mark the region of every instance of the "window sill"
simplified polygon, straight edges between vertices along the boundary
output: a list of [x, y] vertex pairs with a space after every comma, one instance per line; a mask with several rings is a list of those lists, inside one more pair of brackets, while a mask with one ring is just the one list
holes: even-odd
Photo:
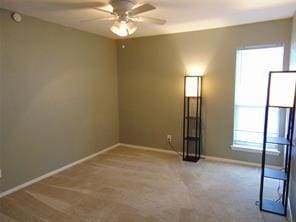
[[[240, 145], [235, 145], [235, 144], [230, 146], [232, 150], [239, 151], [249, 152], [256, 153], [262, 153], [262, 148], [257, 147], [253, 147]], [[280, 152], [279, 150], [275, 149], [266, 149], [266, 154], [277, 156], [279, 156]]]

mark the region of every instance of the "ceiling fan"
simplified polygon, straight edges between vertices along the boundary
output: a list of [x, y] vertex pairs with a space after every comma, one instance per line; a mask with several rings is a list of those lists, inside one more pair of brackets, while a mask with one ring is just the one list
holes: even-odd
[[[166, 20], [154, 18], [143, 16], [138, 16], [139, 14], [150, 11], [156, 9], [156, 7], [148, 3], [140, 5], [136, 5], [136, 3], [132, 0], [111, 0], [109, 4], [99, 3], [97, 4], [101, 7], [91, 7], [94, 9], [102, 12], [109, 13], [113, 17], [103, 18], [95, 18], [83, 20], [79, 21], [82, 22], [98, 21], [115, 20], [114, 24], [110, 28], [112, 32], [119, 36], [125, 37], [134, 33], [137, 29], [136, 23], [140, 22], [143, 23], [150, 23], [160, 25], [164, 25], [166, 22]], [[110, 9], [106, 9], [105, 6], [111, 6]]]

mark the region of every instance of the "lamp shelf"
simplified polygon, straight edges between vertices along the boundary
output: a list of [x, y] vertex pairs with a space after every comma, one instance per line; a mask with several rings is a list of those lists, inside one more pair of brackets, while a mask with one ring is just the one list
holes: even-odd
[[290, 144], [289, 140], [283, 137], [267, 137], [267, 139], [266, 143], [273, 144], [284, 145], [288, 145]]
[[192, 120], [200, 119], [200, 117], [191, 116], [187, 116], [184, 118], [189, 119], [194, 119]]
[[183, 138], [186, 140], [193, 141], [199, 140], [199, 137], [194, 137], [191, 136]]
[[185, 156], [187, 157], [183, 158], [183, 160], [191, 162], [196, 162], [201, 158], [197, 156]]
[[278, 106], [270, 105], [267, 107], [274, 108], [287, 109], [291, 108], [293, 107], [283, 106]]
[[185, 96], [188, 98], [192, 98], [196, 99], [197, 98], [201, 98], [201, 96]]
[[288, 177], [286, 172], [283, 171], [278, 169], [274, 169], [266, 168], [264, 171], [264, 177], [274, 179], [286, 181]]
[[284, 215], [285, 213], [285, 208], [281, 202], [278, 202], [266, 199], [263, 199], [262, 204], [262, 210], [267, 212], [274, 213], [281, 215]]

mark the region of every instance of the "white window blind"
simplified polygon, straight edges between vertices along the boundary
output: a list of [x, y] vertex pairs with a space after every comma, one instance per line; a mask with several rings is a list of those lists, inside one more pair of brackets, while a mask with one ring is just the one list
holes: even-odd
[[[246, 49], [241, 49], [237, 51], [236, 68], [235, 97], [234, 126], [234, 145], [243, 145], [255, 147], [262, 147], [264, 125], [265, 109], [267, 93], [268, 76], [270, 71], [278, 71], [283, 70], [284, 47], [280, 46], [281, 47], [270, 47]], [[278, 109], [274, 108], [269, 114], [269, 123], [268, 132], [269, 136], [279, 136], [281, 133], [281, 121], [284, 116]]]

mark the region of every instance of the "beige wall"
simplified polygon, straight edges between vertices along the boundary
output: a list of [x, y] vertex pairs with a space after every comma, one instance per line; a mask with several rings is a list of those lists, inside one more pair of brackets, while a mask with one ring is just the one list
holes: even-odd
[[1, 156], [4, 156], [2, 164], [3, 177], [1, 181], [2, 185], [1, 190], [5, 190], [91, 154], [118, 142], [118, 103], [116, 53], [116, 42], [112, 40], [50, 23], [45, 22], [25, 16], [22, 23], [15, 23], [9, 17], [9, 13], [2, 12], [3, 31], [1, 51], [4, 55], [1, 72], [1, 89], [0, 93], [3, 98], [1, 124], [3, 136], [1, 140], [3, 147]]
[[[296, 220], [296, 147], [294, 146], [292, 150], [292, 163], [291, 172], [290, 197], [289, 197], [291, 205], [291, 209], [293, 213], [293, 216]], [[290, 63], [290, 70], [296, 70], [296, 12], [293, 19], [292, 32], [291, 48]], [[296, 121], [295, 123], [294, 134], [294, 138], [296, 138]]]
[[[119, 41], [118, 46], [119, 91], [120, 135], [120, 141], [124, 143], [170, 149], [166, 141], [166, 135], [170, 133], [173, 137], [173, 143], [176, 149], [180, 150], [182, 146], [183, 90], [183, 76], [192, 70], [204, 70], [203, 93], [204, 97], [203, 104], [203, 153], [207, 155], [254, 162], [259, 162], [262, 155], [231, 150], [233, 126], [234, 92], [235, 63], [236, 49], [243, 46], [274, 44], [284, 44], [286, 51], [286, 68], [288, 61], [290, 42], [291, 19], [281, 20], [209, 30], [141, 38]], [[278, 163], [279, 158], [271, 158], [273, 163]], [[126, 48], [121, 48], [123, 43]]]
[[[2, 95], [0, 92], [0, 170], [2, 166], [2, 160], [3, 156], [2, 151]], [[0, 10], [0, 49], [2, 49], [2, 45], [3, 43], [2, 39], [3, 35], [3, 29], [2, 31], [3, 25], [3, 23], [2, 14]], [[2, 61], [3, 59], [2, 54], [2, 50], [0, 50], [0, 91], [1, 93], [2, 83], [3, 83], [2, 78]], [[1, 177], [0, 180], [0, 191], [1, 193], [2, 182]]]

